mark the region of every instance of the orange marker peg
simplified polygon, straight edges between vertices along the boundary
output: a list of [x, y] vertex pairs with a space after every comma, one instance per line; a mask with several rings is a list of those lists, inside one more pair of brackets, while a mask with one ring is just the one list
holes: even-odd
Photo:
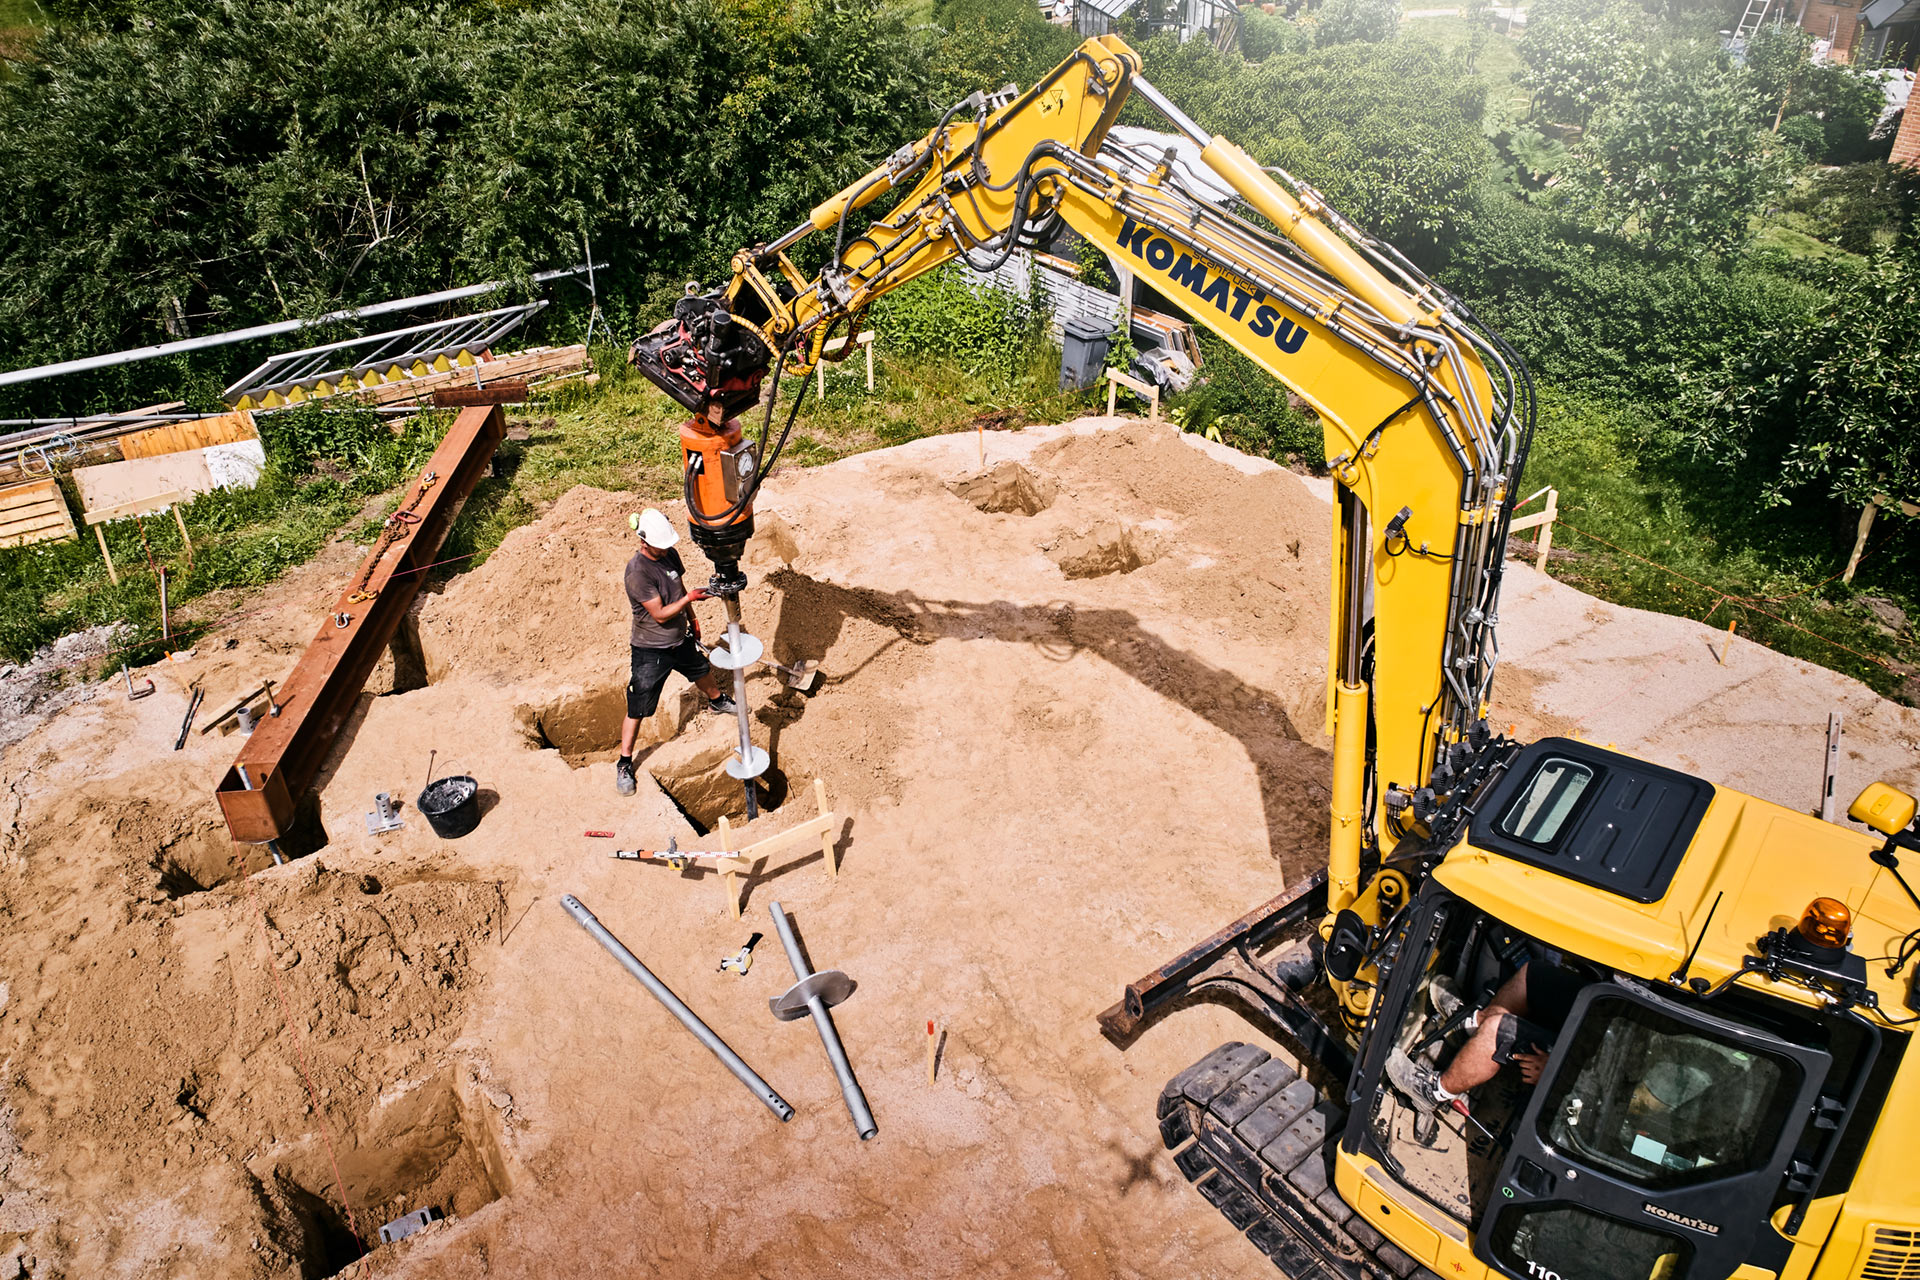
[[927, 1077], [929, 1086], [933, 1086], [936, 1081], [936, 1069], [937, 1037], [935, 1031], [935, 1023], [930, 1019], [927, 1023]]

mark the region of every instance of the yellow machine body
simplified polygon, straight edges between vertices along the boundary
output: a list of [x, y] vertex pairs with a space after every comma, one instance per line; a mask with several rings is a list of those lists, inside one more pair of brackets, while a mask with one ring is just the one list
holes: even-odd
[[[821, 205], [790, 235], [736, 255], [725, 302], [797, 375], [809, 372], [835, 330], [854, 331], [874, 298], [951, 260], [1005, 257], [1026, 227], [1056, 217], [1293, 390], [1319, 414], [1336, 489], [1326, 708], [1332, 747], [1332, 827], [1321, 934], [1385, 938], [1422, 888], [1413, 868], [1437, 824], [1487, 778], [1468, 763], [1491, 753], [1486, 725], [1501, 558], [1526, 442], [1524, 368], [1456, 302], [1296, 180], [1264, 170], [1237, 147], [1190, 122], [1140, 77], [1141, 58], [1117, 36], [1090, 39], [1033, 89], [1001, 101], [975, 95], [933, 130]], [[1736, 980], [1746, 997], [1819, 1011], [1823, 1001], [1803, 984], [1741, 975], [1764, 934], [1791, 928], [1812, 898], [1834, 898], [1852, 912], [1855, 956], [1891, 956], [1920, 925], [1920, 913], [1873, 854], [1876, 840], [1754, 798], [1715, 788], [1662, 894], [1644, 902], [1453, 835], [1427, 886], [1625, 979], [1685, 994]], [[1878, 1114], [1844, 1189], [1804, 1204], [1789, 1237], [1785, 1207], [1763, 1228], [1778, 1235], [1766, 1266], [1744, 1261], [1722, 1273], [1754, 1280], [1920, 1280], [1920, 1186], [1904, 1163], [1920, 1140], [1920, 1054], [1904, 1053], [1911, 978], [1868, 965], [1877, 1010], [1862, 1011], [1898, 1067], [1875, 1076], [1858, 1102]], [[1468, 1228], [1372, 1158], [1342, 1147], [1332, 1174], [1337, 1197], [1428, 1276], [1526, 1275], [1489, 1267]], [[1238, 194], [1242, 213], [1197, 197], [1172, 160], [1102, 146], [1128, 94], [1143, 95], [1191, 139], [1210, 174]], [[1326, 977], [1350, 1031], [1371, 1025], [1385, 964], [1370, 947], [1347, 978]], [[1891, 835], [1913, 822], [1913, 802], [1888, 789], [1863, 796], [1854, 816]], [[806, 234], [835, 237], [835, 253], [818, 277], [803, 278], [784, 251]], [[892, 191], [899, 195], [885, 215], [863, 225], [849, 215]], [[1620, 1280], [1680, 1280], [1667, 1264]]]

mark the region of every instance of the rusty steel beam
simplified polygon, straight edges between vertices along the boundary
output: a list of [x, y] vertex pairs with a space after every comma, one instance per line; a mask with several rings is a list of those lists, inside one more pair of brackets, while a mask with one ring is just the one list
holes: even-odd
[[278, 839], [290, 828], [298, 805], [347, 720], [370, 674], [398, 629], [450, 527], [479, 479], [487, 474], [493, 452], [505, 433], [504, 413], [498, 405], [472, 407], [461, 412], [423, 471], [406, 489], [400, 508], [367, 558], [345, 586], [290, 676], [278, 687], [281, 714], [262, 718], [216, 789], [231, 836], [240, 843], [260, 843]]
[[435, 408], [517, 403], [525, 403], [529, 396], [529, 383], [526, 377], [515, 379], [505, 379], [476, 386], [454, 386], [435, 389], [431, 392], [431, 402]]

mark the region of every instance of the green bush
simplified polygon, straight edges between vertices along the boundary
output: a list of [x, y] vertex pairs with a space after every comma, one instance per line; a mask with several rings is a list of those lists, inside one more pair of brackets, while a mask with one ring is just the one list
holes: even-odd
[[1308, 28], [1277, 15], [1269, 15], [1257, 8], [1251, 7], [1242, 10], [1242, 27], [1238, 46], [1243, 57], [1252, 62], [1261, 62], [1275, 55], [1303, 52], [1313, 44], [1313, 34]]
[[1170, 411], [1180, 409], [1183, 429], [1204, 431], [1209, 426], [1217, 426], [1221, 440], [1244, 452], [1284, 463], [1298, 461], [1320, 466], [1324, 461], [1323, 434], [1317, 417], [1289, 406], [1287, 387], [1224, 340], [1203, 332], [1200, 337], [1204, 360], [1196, 387], [1185, 395], [1169, 399]]
[[[1365, 228], [1412, 252], [1436, 245], [1454, 234], [1470, 189], [1490, 168], [1490, 153], [1478, 126], [1487, 101], [1484, 83], [1459, 76], [1444, 51], [1421, 40], [1404, 38], [1380, 44], [1350, 44], [1304, 53], [1276, 54], [1257, 64], [1215, 53], [1205, 40], [1181, 43], [1162, 35], [1142, 49], [1153, 83], [1200, 124], [1233, 140], [1263, 165], [1278, 165], [1320, 189], [1334, 205]], [[1144, 108], [1128, 106], [1136, 123], [1165, 127]]]
[[1321, 47], [1360, 42], [1375, 43], [1392, 39], [1397, 30], [1400, 14], [1399, 0], [1327, 0], [1318, 13], [1314, 31], [1314, 42]]
[[1776, 136], [1793, 147], [1805, 161], [1816, 161], [1824, 155], [1826, 148], [1826, 132], [1822, 121], [1810, 115], [1794, 115], [1783, 120]]
[[1514, 345], [1541, 378], [1572, 386], [1666, 404], [1672, 397], [1677, 369], [1712, 363], [1745, 345], [1754, 332], [1806, 313], [1823, 297], [1820, 289], [1749, 258], [1712, 262], [1665, 259], [1606, 236], [1581, 234], [1557, 216], [1494, 190], [1482, 190], [1460, 221], [1461, 234], [1433, 267], [1434, 273]]
[[871, 309], [870, 320], [890, 356], [929, 357], [956, 360], [970, 375], [1003, 384], [1025, 368], [1033, 346], [1044, 341], [1048, 314], [1035, 297], [1022, 298], [997, 289], [972, 285], [957, 268], [949, 266], [903, 285], [880, 298]]

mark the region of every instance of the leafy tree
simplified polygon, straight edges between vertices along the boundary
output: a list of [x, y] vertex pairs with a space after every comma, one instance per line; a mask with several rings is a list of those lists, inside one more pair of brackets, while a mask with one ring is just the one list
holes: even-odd
[[1781, 154], [1754, 124], [1755, 98], [1746, 78], [1712, 49], [1682, 46], [1658, 55], [1621, 101], [1600, 111], [1575, 154], [1566, 188], [1569, 207], [1587, 225], [1636, 239], [1661, 252], [1726, 253], [1742, 247], [1750, 236], [1750, 220], [1785, 178]]
[[1032, 0], [934, 0], [933, 17], [944, 33], [931, 53], [932, 106], [940, 110], [978, 89], [992, 90], [1009, 81], [1029, 88], [1069, 54], [1079, 41], [1071, 29], [1056, 26], [1043, 19]]
[[1765, 118], [1777, 130], [1796, 91], [1812, 68], [1810, 54], [1814, 36], [1798, 26], [1777, 22], [1763, 27], [1749, 40], [1745, 53], [1745, 61]]
[[[1485, 85], [1458, 77], [1442, 51], [1422, 41], [1401, 39], [1379, 44], [1347, 44], [1305, 53], [1276, 55], [1257, 65], [1216, 54], [1202, 40], [1181, 44], [1162, 36], [1143, 49], [1154, 83], [1197, 121], [1232, 138], [1262, 164], [1278, 165], [1320, 189], [1348, 216], [1405, 249], [1418, 250], [1450, 236], [1476, 182], [1489, 171], [1489, 153], [1478, 124], [1485, 109]], [[1134, 118], [1152, 124], [1144, 111]]]
[[1811, 62], [1812, 35], [1797, 27], [1779, 24], [1762, 28], [1749, 43], [1744, 60], [1761, 108], [1757, 119], [1796, 142], [1810, 159], [1832, 164], [1849, 164], [1885, 156], [1873, 135], [1885, 102], [1880, 80], [1846, 65]]
[[1874, 132], [1885, 104], [1884, 91], [1878, 78], [1849, 66], [1827, 63], [1811, 67], [1802, 89], [1794, 97], [1788, 110], [1812, 116], [1821, 123], [1824, 143], [1819, 159], [1828, 164], [1850, 164], [1875, 159], [1885, 159], [1891, 148], [1892, 133], [1886, 134], [1884, 140], [1875, 139]]
[[1308, 27], [1276, 15], [1270, 15], [1253, 6], [1242, 10], [1242, 26], [1239, 42], [1240, 53], [1250, 62], [1260, 62], [1277, 54], [1302, 52], [1314, 42]]
[[[736, 246], [785, 231], [818, 199], [865, 170], [928, 116], [924, 51], [882, 0], [799, 7], [775, 0], [596, 0], [520, 10], [490, 3], [387, 5], [370, 0], [209, 0], [197, 6], [154, 6], [127, 23], [57, 22], [0, 82], [0, 347], [21, 365], [164, 340], [171, 330], [228, 328], [579, 261], [584, 237], [612, 267], [600, 280], [631, 320], [651, 294], [721, 270]], [[11, 395], [19, 409], [66, 411], [162, 399], [179, 370], [137, 365], [117, 382], [64, 380]]]
[[1650, 55], [1645, 43], [1647, 16], [1638, 6], [1623, 0], [1541, 0], [1531, 8], [1527, 31], [1520, 48], [1523, 67], [1519, 82], [1533, 94], [1536, 110], [1552, 119], [1584, 125], [1599, 107], [1616, 99], [1640, 76]]
[[1392, 39], [1397, 31], [1400, 14], [1399, 0], [1329, 0], [1319, 11], [1314, 33], [1315, 43], [1323, 47], [1359, 42], [1375, 43]]
[[1828, 278], [1832, 302], [1807, 315], [1763, 331], [1747, 355], [1730, 358], [1716, 370], [1689, 385], [1682, 399], [1682, 417], [1693, 422], [1699, 449], [1708, 456], [1759, 480], [1761, 500], [1771, 506], [1789, 503], [1796, 492], [1811, 491], [1856, 508], [1880, 492], [1908, 501], [1920, 500], [1920, 366], [1920, 333], [1912, 319], [1920, 310], [1920, 247], [1910, 240], [1900, 248], [1876, 251], [1863, 266], [1835, 266]]

